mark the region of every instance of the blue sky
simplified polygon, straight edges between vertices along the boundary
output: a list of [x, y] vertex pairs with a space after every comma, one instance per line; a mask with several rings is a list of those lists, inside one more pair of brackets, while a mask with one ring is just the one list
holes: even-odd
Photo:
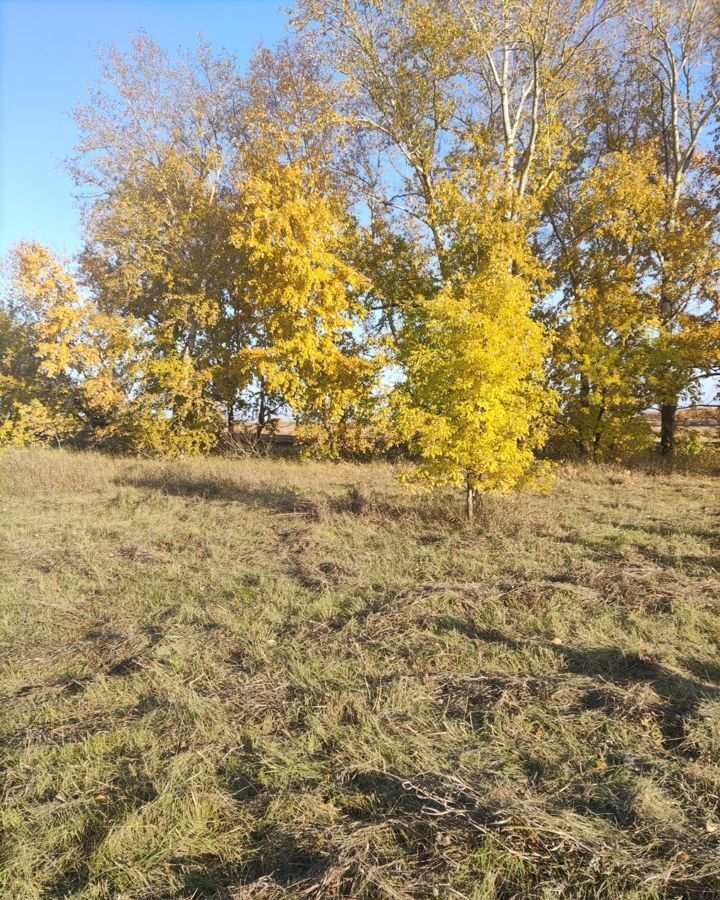
[[63, 160], [72, 152], [77, 136], [71, 109], [86, 99], [87, 87], [99, 78], [98, 50], [111, 42], [121, 48], [129, 47], [128, 35], [143, 28], [154, 41], [167, 50], [192, 45], [198, 32], [215, 47], [231, 51], [243, 65], [260, 42], [269, 46], [284, 35], [286, 16], [281, 10], [282, 0], [81, 0], [0, 0], [0, 258], [20, 239], [37, 239], [63, 254], [72, 255], [80, 247], [80, 223], [74, 199], [74, 185], [63, 169]]

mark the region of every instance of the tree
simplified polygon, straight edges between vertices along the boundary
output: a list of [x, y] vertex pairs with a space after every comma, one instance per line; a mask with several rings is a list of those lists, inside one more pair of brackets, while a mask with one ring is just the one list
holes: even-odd
[[83, 269], [100, 307], [139, 320], [152, 350], [141, 379], [141, 394], [152, 419], [162, 422], [162, 439], [151, 444], [166, 453], [173, 433], [182, 451], [210, 444], [219, 426], [217, 413], [222, 405], [231, 435], [237, 413], [254, 416], [258, 435], [282, 406], [330, 425], [349, 415], [356, 392], [365, 390], [370, 368], [351, 333], [362, 308], [355, 297], [361, 277], [347, 263], [343, 247], [353, 226], [346, 197], [330, 174], [336, 116], [331, 91], [300, 45], [257, 53], [247, 78], [241, 82], [230, 59], [214, 58], [204, 45], [194, 55], [174, 64], [142, 34], [127, 58], [109, 50], [105, 72], [108, 88], [96, 94], [94, 108], [79, 111], [84, 138], [76, 172], [81, 183], [104, 185], [104, 192], [90, 202]]
[[396, 413], [400, 432], [407, 437], [411, 452], [418, 456], [421, 464], [412, 476], [431, 484], [451, 484], [465, 487], [468, 518], [473, 519], [475, 492], [480, 491], [503, 491], [538, 480], [535, 453], [543, 444], [552, 400], [545, 387], [544, 364], [548, 345], [543, 327], [529, 316], [532, 298], [527, 279], [517, 269], [518, 257], [508, 251], [512, 239], [500, 232], [489, 239], [482, 265], [471, 277], [447, 283], [438, 294], [420, 299], [406, 325], [401, 356], [407, 378], [396, 394]]
[[81, 258], [85, 282], [102, 309], [137, 319], [146, 333], [151, 354], [141, 385], [147, 410], [146, 421], [160, 423], [163, 438], [156, 434], [149, 444], [168, 451], [176, 434], [178, 450], [183, 452], [211, 445], [218, 426], [217, 398], [229, 401], [228, 421], [238, 400], [236, 391], [227, 390], [230, 373], [225, 371], [225, 391], [213, 391], [213, 373], [225, 358], [215, 347], [218, 336], [243, 341], [247, 318], [243, 297], [232, 290], [244, 260], [231, 244], [232, 172], [237, 145], [239, 82], [232, 59], [213, 57], [208, 47], [199, 44], [196, 54], [174, 63], [143, 34], [134, 38], [131, 53], [125, 57], [112, 48], [105, 53], [104, 88], [93, 93], [93, 105], [77, 109], [82, 138], [73, 170], [79, 183], [91, 192], [87, 204], [86, 246]]
[[651, 400], [648, 381], [652, 340], [657, 324], [652, 299], [647, 290], [647, 265], [649, 246], [664, 199], [655, 174], [656, 150], [650, 145], [636, 150], [606, 154], [585, 176], [575, 199], [569, 205], [557, 268], [558, 281], [563, 287], [563, 299], [552, 307], [555, 324], [553, 363], [553, 378], [562, 398], [561, 417], [555, 431], [561, 447], [574, 446], [582, 455], [603, 456], [621, 454], [649, 443], [651, 429], [641, 413]]
[[248, 250], [248, 288], [253, 295], [258, 317], [263, 320], [264, 346], [239, 352], [238, 358], [251, 360], [271, 390], [283, 397], [300, 421], [317, 421], [329, 428], [340, 424], [363, 400], [373, 379], [373, 364], [363, 356], [352, 334], [354, 324], [362, 317], [363, 309], [359, 296], [364, 280], [338, 254], [338, 244], [342, 243], [343, 216], [330, 195], [323, 193], [305, 162], [278, 162], [265, 157], [261, 170], [254, 172], [243, 185], [242, 224], [233, 238]]
[[316, 423], [331, 437], [325, 450], [336, 454], [341, 428], [367, 405], [377, 371], [353, 332], [366, 312], [360, 300], [366, 281], [349, 261], [349, 246], [355, 226], [345, 191], [333, 173], [337, 116], [333, 106], [333, 93], [301, 46], [281, 47], [274, 55], [265, 50], [256, 57], [248, 81], [248, 104], [253, 116], [246, 122], [245, 141], [239, 156], [236, 209], [231, 239], [246, 261], [238, 288], [248, 297], [253, 309], [253, 342], [236, 354], [233, 364], [262, 382], [272, 394], [283, 397], [302, 427]]
[[[496, 447], [508, 475], [490, 477], [479, 454], [490, 451], [499, 406], [478, 404], [479, 381], [474, 378], [458, 378], [446, 340], [452, 342], [454, 360], [475, 361], [486, 379], [487, 398], [501, 395], [496, 369], [475, 358], [480, 328], [493, 335], [497, 357], [514, 361], [519, 348], [528, 348], [527, 366], [508, 387], [513, 396], [528, 392], [525, 408], [531, 416], [544, 416], [550, 403], [542, 399], [538, 371], [544, 359], [543, 327], [532, 318], [533, 307], [546, 280], [530, 248], [546, 193], [561, 174], [571, 140], [569, 113], [579, 80], [599, 54], [594, 35], [604, 21], [603, 3], [505, 4], [458, 2], [442, 7], [420, 0], [410, 2], [355, 0], [301, 3], [300, 26], [317, 23], [327, 42], [324, 59], [337, 72], [343, 115], [352, 136], [353, 165], [346, 161], [345, 171], [367, 208], [370, 235], [366, 242], [366, 272], [382, 275], [368, 299], [390, 331], [395, 357], [407, 377], [400, 393], [398, 420], [422, 460], [433, 459], [433, 481], [445, 464], [449, 481], [458, 481], [458, 460], [464, 457], [470, 494], [479, 487], [520, 483], [544, 428], [519, 416], [517, 434], [508, 427], [509, 443]], [[443, 453], [423, 422], [452, 415], [437, 392], [444, 366], [456, 406], [474, 413], [444, 431]], [[501, 283], [507, 290], [507, 309], [495, 293], [500, 266], [508, 266]], [[411, 273], [417, 293], [402, 289], [399, 273]], [[452, 323], [469, 322], [465, 334]], [[509, 404], [516, 413], [522, 404]]]
[[37, 243], [20, 243], [12, 251], [11, 274], [2, 320], [5, 338], [3, 402], [7, 434], [22, 442], [38, 439], [61, 443], [70, 439], [94, 446], [126, 446], [140, 357], [134, 324], [116, 314], [101, 312], [91, 299], [83, 297], [71, 273], [50, 250]]
[[719, 23], [716, 6], [709, 0], [646, 0], [630, 7], [625, 17], [625, 40], [631, 77], [647, 83], [647, 131], [657, 150], [657, 165], [655, 175], [664, 192], [664, 204], [658, 215], [648, 262], [658, 320], [654, 351], [652, 384], [661, 415], [661, 453], [670, 458], [674, 451], [678, 398], [684, 393], [694, 391], [699, 376], [715, 368], [720, 354], [717, 319], [717, 203], [709, 180], [708, 152], [703, 140], [720, 107], [720, 70], [718, 66]]

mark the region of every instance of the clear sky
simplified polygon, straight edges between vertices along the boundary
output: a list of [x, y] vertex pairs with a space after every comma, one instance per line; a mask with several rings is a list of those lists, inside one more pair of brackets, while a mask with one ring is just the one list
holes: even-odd
[[74, 185], [63, 169], [63, 160], [71, 153], [77, 138], [71, 109], [86, 100], [87, 88], [99, 77], [98, 49], [110, 43], [127, 49], [129, 34], [143, 28], [154, 41], [168, 51], [193, 44], [198, 32], [217, 49], [223, 48], [235, 54], [243, 66], [259, 43], [270, 45], [283, 36], [287, 17], [281, 10], [282, 0], [85, 0], [0, 0], [0, 258], [19, 239], [35, 239], [66, 255], [74, 254], [80, 246], [80, 221], [73, 197]]

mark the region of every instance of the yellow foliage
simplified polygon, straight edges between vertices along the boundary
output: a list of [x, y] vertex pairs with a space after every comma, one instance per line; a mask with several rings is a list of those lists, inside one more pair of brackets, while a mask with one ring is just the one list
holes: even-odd
[[536, 464], [535, 453], [546, 436], [546, 418], [552, 408], [552, 397], [545, 386], [543, 366], [548, 347], [545, 329], [530, 317], [531, 297], [526, 280], [510, 271], [510, 259], [500, 243], [488, 255], [482, 270], [471, 277], [450, 283], [435, 296], [419, 299], [406, 329], [403, 358], [408, 380], [395, 394], [395, 413], [398, 427], [420, 464], [405, 476], [431, 484], [465, 484], [478, 490], [503, 491], [538, 480], [543, 467]]
[[20, 447], [46, 443], [59, 446], [74, 436], [78, 429], [79, 424], [76, 418], [58, 411], [34, 398], [28, 403], [19, 403], [14, 405], [11, 415], [0, 423], [0, 448], [11, 446]]
[[[158, 356], [137, 318], [100, 310], [92, 299], [82, 298], [73, 278], [50, 251], [38, 244], [20, 244], [14, 254], [14, 294], [29, 321], [30, 349], [38, 367], [34, 385], [15, 385], [18, 398], [2, 426], [4, 439], [22, 443], [41, 441], [57, 443], [80, 436], [87, 443], [151, 453], [175, 454], [201, 452], [212, 446], [217, 423], [205, 406], [204, 390], [209, 374], [200, 374], [187, 356], [167, 354]], [[28, 401], [24, 397], [33, 395], [33, 389], [40, 395]]]
[[[363, 277], [346, 262], [340, 252], [348, 222], [339, 196], [325, 189], [322, 180], [304, 160], [285, 162], [264, 158], [261, 164], [252, 165], [243, 186], [242, 212], [232, 240], [247, 253], [247, 270], [242, 277], [262, 323], [262, 346], [242, 350], [230, 364], [238, 377], [247, 379], [254, 368], [256, 376], [262, 377], [270, 390], [282, 395], [298, 419], [331, 428], [345, 422], [368, 395], [379, 364], [361, 355], [352, 332], [365, 313], [359, 296], [365, 285]], [[313, 441], [313, 446], [320, 447], [324, 442]]]
[[657, 144], [650, 142], [625, 151], [609, 155], [587, 176], [571, 214], [576, 232], [584, 236], [565, 262], [572, 289], [559, 321], [553, 362], [555, 378], [563, 396], [563, 421], [555, 440], [600, 455], [615, 456], [649, 446], [652, 442], [649, 426], [640, 414], [649, 404], [676, 404], [680, 395], [699, 398], [697, 373], [711, 369], [720, 357], [720, 326], [707, 302], [714, 292], [717, 253], [710, 223], [713, 212], [697, 198], [676, 205], [661, 168]]

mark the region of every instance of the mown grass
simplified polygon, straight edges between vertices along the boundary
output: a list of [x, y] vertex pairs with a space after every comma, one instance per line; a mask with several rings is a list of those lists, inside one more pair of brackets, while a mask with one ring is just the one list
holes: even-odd
[[707, 476], [649, 474], [597, 467], [562, 467], [552, 494], [485, 501], [475, 526], [464, 524], [457, 496], [415, 497], [396, 484], [391, 466], [216, 460], [164, 463], [39, 451], [7, 454], [0, 464], [0, 602], [3, 831], [0, 895], [11, 898], [432, 898], [655, 898], [720, 896], [720, 587], [717, 533], [717, 481]]

